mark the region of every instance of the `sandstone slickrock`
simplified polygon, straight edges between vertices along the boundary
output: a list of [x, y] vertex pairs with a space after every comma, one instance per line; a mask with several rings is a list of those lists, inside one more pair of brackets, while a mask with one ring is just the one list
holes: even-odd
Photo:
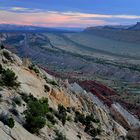
[[[56, 129], [65, 134], [68, 140], [80, 140], [80, 136], [82, 140], [92, 140], [93, 137], [84, 131], [85, 125], [80, 122], [74, 122], [75, 116], [75, 112], [72, 110], [78, 111], [86, 115], [93, 113], [95, 117], [99, 119], [99, 123], [92, 123], [93, 127], [96, 129], [101, 127], [101, 134], [96, 137], [102, 140], [120, 140], [122, 136], [126, 138], [127, 132], [123, 126], [123, 124], [125, 121], [129, 124], [126, 125], [135, 126], [140, 123], [135, 120], [133, 116], [131, 116], [125, 120], [116, 122], [110, 114], [110, 110], [95, 96], [87, 92], [83, 89], [76, 83], [72, 84], [66, 83], [60, 80], [58, 83], [58, 79], [48, 74], [44, 71], [39, 68], [39, 74], [37, 74], [32, 70], [28, 69], [22, 62], [19, 57], [4, 49], [5, 50], [0, 50], [0, 64], [2, 64], [3, 68], [6, 69], [8, 68], [13, 70], [18, 78], [18, 82], [20, 82], [20, 86], [16, 88], [12, 88], [4, 86], [1, 87], [0, 92], [1, 97], [0, 108], [0, 114], [4, 111], [9, 115], [13, 117], [15, 121], [15, 125], [13, 128], [9, 128], [6, 124], [5, 126], [0, 120], [0, 140], [52, 140], [56, 137], [55, 130]], [[66, 114], [71, 117], [71, 121], [66, 121], [66, 125], [62, 125], [62, 122], [55, 116], [53, 117], [57, 120], [57, 124], [53, 125], [46, 122], [45, 127], [40, 130], [38, 136], [27, 131], [23, 126], [24, 120], [25, 122], [25, 117], [23, 113], [26, 109], [26, 103], [21, 99], [21, 107], [12, 102], [14, 97], [20, 97], [23, 93], [29, 95], [31, 94], [35, 97], [39, 99], [43, 97], [48, 98], [49, 102], [49, 106], [56, 111], [58, 110], [58, 105], [61, 104], [66, 108], [69, 107], [72, 111]], [[121, 107], [115, 104], [114, 109], [114, 113], [121, 115], [125, 118], [128, 114]], [[7, 60], [3, 54], [4, 51], [7, 52], [13, 61]], [[48, 79], [54, 81], [52, 82], [57, 82], [58, 85], [54, 85], [49, 82], [47, 83], [44, 76]], [[49, 91], [44, 91], [44, 85], [48, 85]], [[123, 113], [124, 111], [125, 115], [122, 115]], [[120, 113], [120, 109], [122, 112]], [[130, 120], [130, 124], [128, 123]], [[131, 120], [134, 119], [134, 121]]]
[[126, 110], [118, 103], [114, 103], [113, 105], [112, 103], [111, 112], [111, 113], [115, 118], [118, 122], [120, 122], [123, 126], [124, 127], [127, 129], [129, 129], [133, 127], [140, 127], [140, 121], [131, 114]]
[[40, 140], [42, 139], [38, 137], [31, 134], [26, 130], [19, 124], [16, 122], [15, 127], [12, 129], [11, 129], [7, 126], [6, 126], [2, 123], [0, 121], [0, 139], [3, 140]]

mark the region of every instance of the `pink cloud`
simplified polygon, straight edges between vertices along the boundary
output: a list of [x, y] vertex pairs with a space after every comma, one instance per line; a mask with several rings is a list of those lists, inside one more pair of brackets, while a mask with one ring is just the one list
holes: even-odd
[[[10, 11], [6, 11], [2, 10], [0, 12], [0, 23], [13, 24], [31, 25], [43, 26], [52, 27], [65, 27], [63, 26], [70, 27], [84, 27], [92, 25], [101, 25], [106, 23], [106, 22], [102, 20], [88, 19], [84, 19], [84, 16], [82, 15], [76, 15], [78, 16], [73, 15], [69, 15], [64, 13], [52, 12], [35, 12], [25, 13], [27, 12], [19, 13]], [[16, 9], [18, 8], [14, 8], [14, 10]]]
[[114, 18], [131, 19], [140, 19], [140, 16], [132, 15], [113, 15], [95, 14], [82, 13], [74, 12], [66, 12], [48, 11], [42, 11], [38, 9], [33, 9], [33, 10], [25, 8], [19, 7], [14, 7], [9, 10], [1, 10], [0, 13], [0, 23], [12, 24], [31, 25], [39, 26], [56, 27], [84, 27], [98, 25], [112, 24], [114, 23], [109, 23], [104, 20], [107, 19]]

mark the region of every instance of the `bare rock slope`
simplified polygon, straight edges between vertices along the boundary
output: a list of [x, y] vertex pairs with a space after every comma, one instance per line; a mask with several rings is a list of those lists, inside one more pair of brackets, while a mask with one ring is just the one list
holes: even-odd
[[[95, 139], [108, 140], [115, 140], [126, 139], [127, 131], [125, 127], [123, 126], [121, 121], [113, 119], [113, 118], [110, 114], [110, 109], [107, 107], [96, 97], [82, 89], [79, 85], [75, 83], [70, 85], [68, 81], [62, 81], [48, 74], [44, 71], [36, 66], [30, 63], [29, 66], [23, 64], [22, 60], [12, 53], [4, 49], [0, 51], [0, 139], [3, 140], [59, 140], [57, 139], [66, 140], [91, 140]], [[27, 122], [30, 117], [31, 121]], [[40, 121], [38, 121], [38, 117], [40, 117]], [[11, 77], [15, 77], [12, 80]], [[139, 128], [139, 122], [137, 126]], [[137, 140], [137, 136], [134, 137]], [[131, 125], [129, 129], [131, 130]], [[48, 104], [45, 102], [48, 101]], [[43, 106], [45, 103], [45, 107]], [[132, 119], [135, 117], [131, 117]], [[40, 106], [41, 108], [37, 107]]]

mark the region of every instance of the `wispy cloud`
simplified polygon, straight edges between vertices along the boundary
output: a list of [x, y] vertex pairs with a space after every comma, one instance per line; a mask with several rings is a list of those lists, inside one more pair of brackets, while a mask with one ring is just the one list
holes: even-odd
[[14, 11], [28, 11], [29, 9], [28, 8], [20, 7], [11, 7], [10, 9]]
[[84, 13], [68, 11], [64, 12], [56, 11], [48, 11], [40, 9], [33, 9], [22, 7], [11, 7], [7, 8], [0, 8], [0, 23], [13, 24], [35, 25], [39, 26], [58, 27], [84, 27], [98, 25], [113, 24], [117, 24], [113, 22], [107, 22], [108, 19], [118, 19], [125, 20], [125, 19], [129, 20], [136, 19], [136, 20], [140, 19], [140, 16], [138, 15], [127, 15], [121, 14], [123, 15], [114, 15], [98, 14]]
[[86, 13], [72, 12], [58, 12], [64, 15], [76, 17], [87, 18], [102, 18], [106, 19], [111, 18], [115, 18], [130, 19], [140, 19], [140, 16], [136, 15], [123, 15], [125, 14], [120, 15], [116, 15], [102, 14], [92, 14]]
[[16, 6], [14, 7], [0, 7], [0, 10], [9, 11], [10, 12], [21, 13], [25, 13], [36, 12], [40, 12], [45, 10], [34, 8], [20, 7]]

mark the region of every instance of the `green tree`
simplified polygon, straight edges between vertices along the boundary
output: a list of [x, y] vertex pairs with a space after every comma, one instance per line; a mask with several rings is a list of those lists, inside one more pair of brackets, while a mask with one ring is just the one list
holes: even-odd
[[43, 128], [45, 125], [46, 121], [45, 116], [46, 118], [46, 114], [49, 110], [48, 105], [48, 100], [44, 98], [43, 99], [37, 100], [32, 100], [27, 103], [27, 110], [25, 111], [25, 115], [26, 121], [25, 126], [27, 129], [28, 130], [33, 133], [35, 133], [39, 131], [39, 129]]
[[5, 70], [4, 70], [2, 74], [2, 78], [3, 82], [6, 86], [11, 86], [11, 87], [20, 85], [16, 82], [17, 78], [17, 77], [13, 71], [9, 69]]
[[29, 113], [26, 117], [26, 122], [25, 126], [27, 130], [28, 130], [32, 133], [36, 133], [42, 128], [45, 126], [46, 122], [45, 118], [41, 116], [33, 116], [30, 114]]

